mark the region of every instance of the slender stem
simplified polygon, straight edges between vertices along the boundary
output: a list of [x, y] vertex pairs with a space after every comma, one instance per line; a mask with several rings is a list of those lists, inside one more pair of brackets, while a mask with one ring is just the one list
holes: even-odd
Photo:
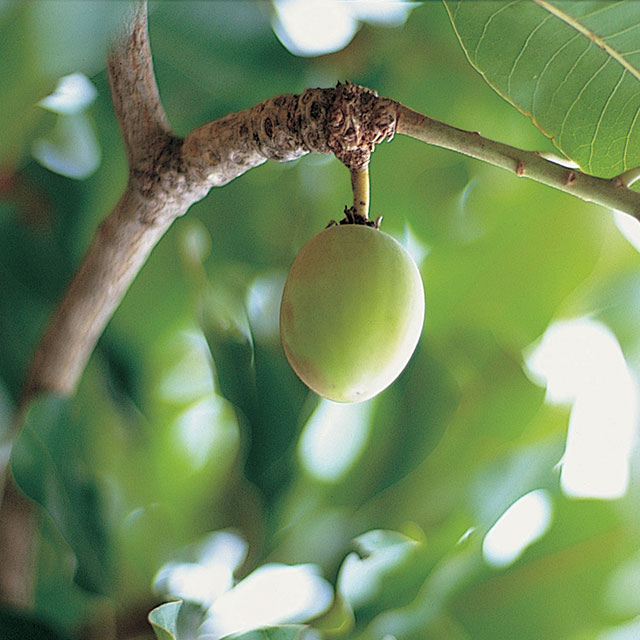
[[351, 169], [351, 181], [353, 193], [353, 205], [354, 213], [360, 216], [366, 220], [368, 219], [370, 196], [370, 186], [368, 165], [365, 165], [362, 169]]
[[634, 167], [621, 173], [618, 177], [623, 184], [628, 187], [640, 179], [640, 167]]
[[625, 174], [608, 179], [591, 176], [573, 168], [568, 168], [547, 159], [537, 152], [527, 151], [496, 141], [482, 137], [476, 132], [462, 130], [420, 114], [402, 105], [398, 105], [397, 133], [401, 133], [431, 144], [459, 152], [513, 172], [518, 176], [529, 178], [591, 202], [629, 214], [640, 221], [640, 193], [630, 190], [622, 178]]

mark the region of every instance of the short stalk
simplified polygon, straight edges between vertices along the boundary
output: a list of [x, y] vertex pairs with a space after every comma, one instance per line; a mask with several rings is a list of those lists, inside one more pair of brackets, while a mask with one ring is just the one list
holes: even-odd
[[353, 211], [355, 215], [361, 216], [366, 221], [368, 218], [370, 195], [369, 175], [368, 165], [360, 169], [351, 169], [351, 180], [353, 195]]

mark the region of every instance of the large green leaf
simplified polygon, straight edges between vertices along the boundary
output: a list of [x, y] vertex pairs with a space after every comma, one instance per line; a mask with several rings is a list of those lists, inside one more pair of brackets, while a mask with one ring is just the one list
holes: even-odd
[[637, 45], [640, 34], [640, 4], [634, 0], [611, 1], [517, 0], [511, 1], [471, 2], [444, 0], [454, 27], [469, 60], [496, 91], [526, 114], [566, 155], [574, 160], [585, 170], [596, 175], [611, 176], [640, 163], [640, 50]]
[[91, 476], [85, 456], [81, 425], [77, 425], [72, 418], [69, 400], [54, 396], [41, 396], [34, 401], [29, 410], [24, 426], [12, 449], [11, 462], [14, 478], [21, 489], [46, 510], [76, 555], [78, 562], [75, 579], [83, 588], [100, 593], [107, 591], [109, 582], [109, 554], [97, 487]]

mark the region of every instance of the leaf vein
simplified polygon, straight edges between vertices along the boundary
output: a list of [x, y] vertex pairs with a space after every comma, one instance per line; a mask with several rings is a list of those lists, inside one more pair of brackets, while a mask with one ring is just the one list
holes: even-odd
[[640, 105], [639, 105], [629, 128], [629, 132], [626, 139], [623, 155], [623, 165], [625, 169], [629, 166], [628, 159], [629, 143], [638, 119], [640, 115]]
[[537, 5], [546, 10], [565, 23], [569, 26], [576, 30], [606, 52], [608, 55], [631, 73], [635, 77], [640, 81], [640, 71], [628, 62], [621, 53], [605, 42], [606, 41], [576, 19], [568, 14], [548, 0], [533, 0]]
[[578, 66], [582, 60], [591, 49], [592, 43], [590, 42], [587, 47], [577, 59], [567, 73], [562, 81], [558, 86], [552, 95], [549, 109], [552, 110], [556, 99], [556, 97], [559, 92], [567, 82]]
[[516, 68], [525, 52], [531, 40], [537, 31], [552, 17], [549, 13], [541, 22], [532, 29], [530, 34], [527, 37], [520, 51], [516, 57], [509, 73], [507, 81], [507, 95], [511, 98], [511, 86], [512, 78]]
[[561, 142], [563, 137], [566, 123], [571, 113], [580, 100], [582, 96], [589, 86], [595, 79], [606, 65], [609, 63], [610, 59], [608, 57], [605, 61], [591, 77], [583, 86], [570, 106], [565, 115], [561, 124], [558, 140]]
[[[572, 41], [579, 37], [579, 34], [574, 34], [573, 36], [554, 52], [545, 65], [542, 70], [539, 76], [533, 93], [532, 102], [532, 115], [534, 115], [536, 100], [538, 92], [540, 88], [542, 79], [545, 74], [550, 66], [556, 58], [566, 47], [570, 45]], [[552, 101], [555, 95], [555, 91], [552, 97]]]
[[473, 55], [475, 60], [477, 61], [478, 51], [481, 45], [490, 24], [496, 16], [512, 6], [522, 1], [520, 0], [512, 0], [512, 1], [502, 6], [488, 17], [484, 25], [483, 26], [483, 30], [477, 43]]
[[[606, 41], [615, 38], [632, 30], [640, 28], [640, 24], [634, 24], [627, 27], [616, 32], [611, 33], [606, 36], [603, 36], [603, 40]], [[622, 51], [620, 53], [623, 57], [626, 53]]]
[[622, 4], [623, 4], [629, 0], [618, 0], [615, 2], [611, 2], [604, 6], [598, 8], [581, 16], [582, 19], [596, 15], [601, 12], [606, 11], [612, 8], [615, 8]]
[[588, 169], [591, 173], [595, 143], [597, 138], [606, 112], [613, 98], [621, 84], [627, 72], [626, 69], [623, 69], [619, 79], [606, 101], [599, 115], [594, 134], [590, 146], [589, 158], [587, 164]]

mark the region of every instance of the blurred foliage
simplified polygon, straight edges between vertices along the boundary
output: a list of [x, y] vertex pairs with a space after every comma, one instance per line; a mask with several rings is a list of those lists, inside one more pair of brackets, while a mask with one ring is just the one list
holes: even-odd
[[[291, 373], [279, 343], [277, 322], [279, 295], [286, 272], [300, 246], [350, 202], [349, 172], [333, 158], [306, 157], [289, 164], [268, 163], [212, 193], [179, 219], [154, 251], [103, 335], [73, 401], [46, 398], [33, 407], [13, 454], [13, 471], [22, 490], [42, 505], [35, 613], [47, 626], [0, 611], [1, 637], [58, 638], [112, 637], [134, 620], [153, 637], [145, 615], [162, 600], [150, 588], [157, 570], [181, 550], [215, 529], [234, 528], [249, 542], [243, 576], [266, 562], [316, 563], [337, 589], [336, 604], [316, 625], [326, 637], [480, 639], [487, 638], [604, 639], [607, 632], [639, 616], [640, 460], [634, 454], [629, 490], [616, 501], [572, 500], [561, 491], [557, 466], [564, 450], [569, 408], [546, 405], [544, 390], [526, 376], [523, 353], [555, 319], [585, 314], [606, 323], [619, 339], [630, 367], [640, 375], [639, 254], [619, 232], [609, 212], [480, 163], [399, 136], [372, 156], [372, 216], [384, 215], [383, 228], [421, 254], [427, 305], [425, 328], [417, 352], [399, 379], [333, 434], [335, 449], [307, 452], [304, 447], [324, 406]], [[97, 226], [115, 204], [127, 179], [126, 162], [103, 68], [103, 44], [126, 4], [64, 1], [0, 3], [0, 198], [0, 416], [8, 426], [34, 346]], [[178, 133], [271, 96], [350, 79], [439, 119], [524, 148], [550, 150], [552, 144], [531, 122], [492, 90], [466, 60], [443, 5], [430, 1], [414, 9], [403, 28], [364, 25], [350, 44], [335, 54], [303, 59], [290, 54], [274, 36], [266, 3], [238, 2], [151, 3], [150, 34], [160, 91], [171, 122]], [[55, 128], [53, 115], [33, 106], [53, 90], [61, 76], [75, 72], [89, 75], [99, 94], [85, 112], [94, 124], [102, 160], [96, 172], [80, 182], [50, 172], [30, 157], [33, 141]], [[528, 491], [543, 488], [552, 499], [551, 530], [509, 567], [493, 569], [482, 558], [482, 538], [509, 506]], [[170, 638], [179, 606], [171, 603], [152, 617], [158, 637]], [[339, 589], [357, 576], [361, 590]], [[318, 459], [333, 472], [313, 472]]]

